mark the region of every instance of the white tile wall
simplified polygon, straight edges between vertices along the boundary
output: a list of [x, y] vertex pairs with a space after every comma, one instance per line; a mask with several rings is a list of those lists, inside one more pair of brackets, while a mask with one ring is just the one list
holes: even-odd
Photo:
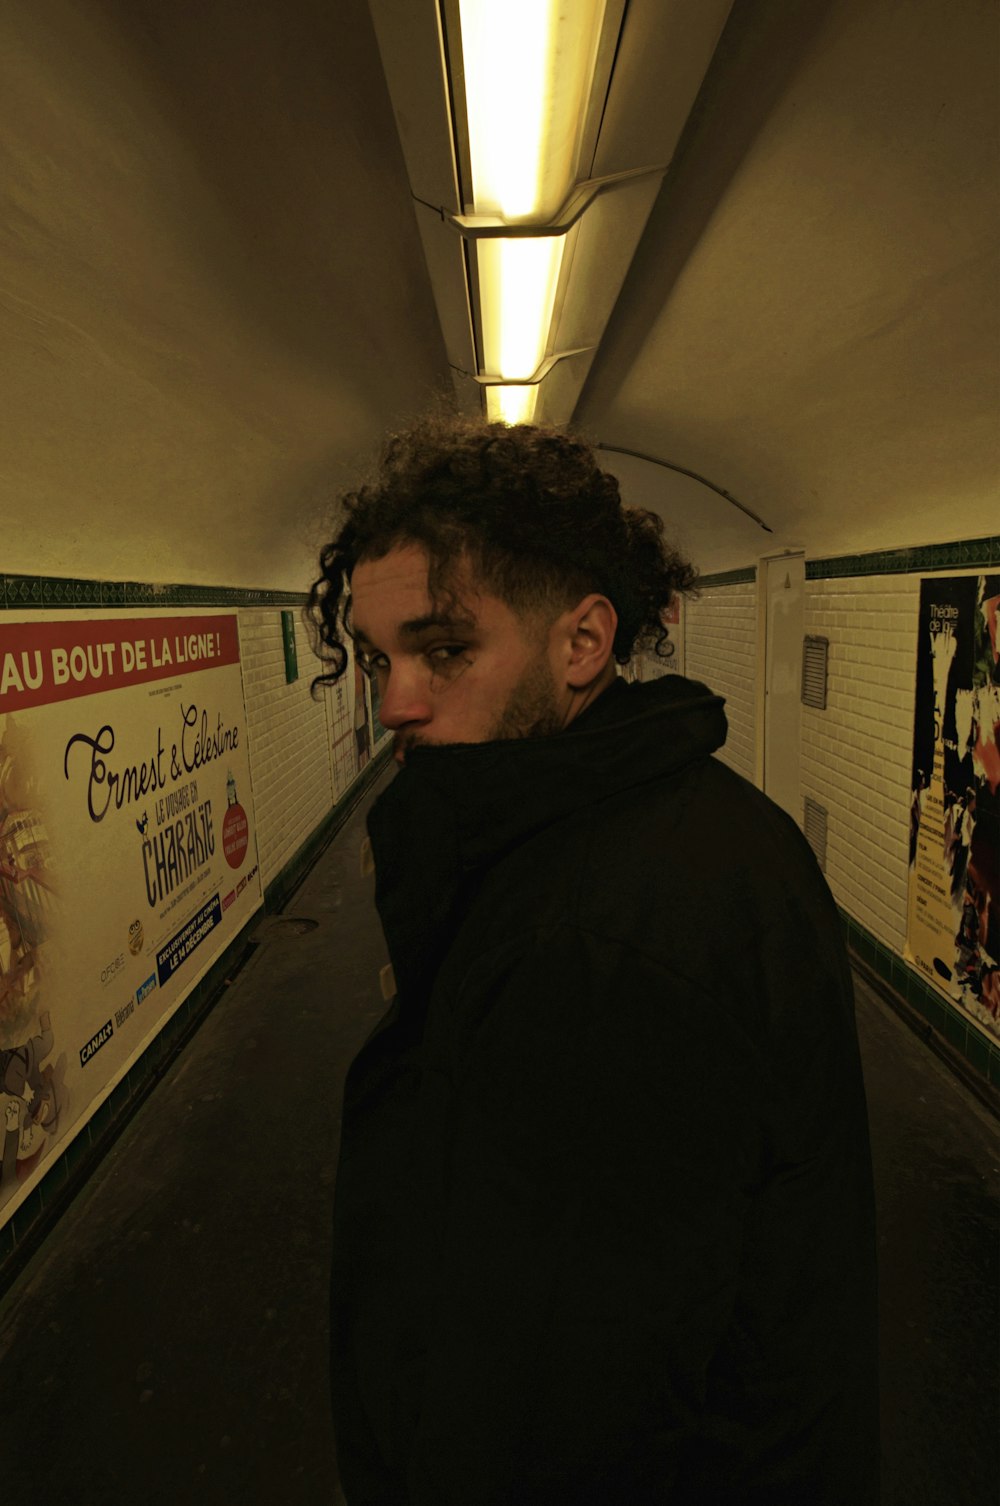
[[755, 706], [757, 659], [757, 587], [755, 581], [738, 584], [704, 588], [700, 598], [686, 602], [685, 647], [685, 676], [701, 681], [726, 699], [725, 710], [729, 725], [727, 741], [716, 756], [743, 776], [753, 781], [755, 766]]
[[334, 805], [329, 722], [325, 694], [313, 702], [309, 688], [316, 663], [299, 608], [293, 608], [300, 679], [286, 685], [280, 607], [242, 608], [239, 613], [242, 666], [248, 723], [251, 772], [262, 883], [265, 887], [293, 857]]
[[[919, 575], [886, 575], [805, 582], [804, 632], [829, 638], [827, 710], [801, 708], [801, 791], [828, 811], [826, 878], [839, 904], [882, 942], [902, 954], [906, 927], [910, 795]], [[705, 588], [700, 599], [689, 604], [686, 640], [686, 672], [726, 697], [731, 732], [720, 757], [747, 778], [754, 778], [754, 728], [757, 631], [756, 584]]]
[[887, 575], [806, 582], [804, 632], [829, 638], [827, 710], [802, 707], [801, 789], [828, 810], [827, 881], [841, 906], [886, 945], [902, 953], [906, 927], [910, 795], [919, 583], [918, 575]]

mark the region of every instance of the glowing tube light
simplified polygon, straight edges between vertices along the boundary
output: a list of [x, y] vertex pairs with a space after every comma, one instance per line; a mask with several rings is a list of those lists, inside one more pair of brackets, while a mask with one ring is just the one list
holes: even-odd
[[475, 212], [494, 213], [508, 219], [530, 216], [538, 210], [540, 191], [540, 151], [545, 129], [546, 82], [552, 43], [552, 7], [543, 0], [461, 0], [460, 9]]
[[[557, 212], [575, 181], [579, 141], [591, 85], [606, 0], [460, 0], [460, 10], [474, 210], [513, 222], [544, 223]], [[531, 377], [546, 355], [565, 237], [477, 241], [484, 363], [487, 371], [508, 380]], [[487, 413], [510, 422], [526, 421], [535, 410], [536, 386], [520, 385], [515, 388], [487, 388]]]
[[544, 358], [564, 246], [563, 236], [516, 240], [493, 239], [480, 241], [477, 246], [483, 310], [483, 352], [487, 370], [508, 379], [529, 378]]
[[531, 422], [537, 401], [538, 385], [506, 385], [486, 387], [487, 416], [490, 422], [501, 421], [509, 425]]
[[460, 16], [475, 213], [494, 214], [512, 222], [535, 220], [543, 223], [555, 214], [575, 181], [580, 134], [587, 107], [606, 0], [460, 0]]

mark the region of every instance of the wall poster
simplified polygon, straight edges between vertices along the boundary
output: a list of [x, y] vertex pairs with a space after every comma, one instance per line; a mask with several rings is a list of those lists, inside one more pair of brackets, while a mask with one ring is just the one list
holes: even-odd
[[377, 678], [373, 676], [367, 681], [371, 704], [371, 716], [374, 739], [374, 746], [377, 751], [382, 747], [386, 738], [391, 736], [391, 732], [382, 725], [379, 716], [381, 700]]
[[352, 648], [348, 647], [349, 661], [345, 672], [333, 686], [322, 692], [329, 697], [329, 709], [334, 795], [335, 804], [342, 798], [373, 755], [369, 682], [357, 662]]
[[0, 617], [0, 1222], [4, 1223], [261, 902], [236, 613], [147, 613], [38, 612], [19, 620]]
[[648, 681], [672, 673], [684, 675], [684, 598], [678, 592], [662, 617], [663, 625], [667, 629], [668, 639], [660, 651], [668, 656], [663, 657], [650, 650], [639, 656], [635, 662], [635, 678]]
[[931, 577], [921, 581], [912, 777], [906, 959], [991, 1034], [1000, 1035], [1000, 650], [998, 639], [999, 574], [943, 578]]

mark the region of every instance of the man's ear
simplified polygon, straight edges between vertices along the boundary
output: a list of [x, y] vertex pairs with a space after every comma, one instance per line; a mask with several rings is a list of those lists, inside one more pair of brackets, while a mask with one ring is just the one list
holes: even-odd
[[566, 667], [566, 683], [577, 689], [586, 688], [603, 673], [613, 656], [614, 640], [618, 624], [617, 612], [607, 597], [597, 594], [591, 594], [583, 599], [569, 615], [567, 627], [569, 642], [569, 655]]

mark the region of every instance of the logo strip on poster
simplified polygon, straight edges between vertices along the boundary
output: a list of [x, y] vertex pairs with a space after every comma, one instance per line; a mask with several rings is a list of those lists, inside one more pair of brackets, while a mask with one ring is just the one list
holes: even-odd
[[222, 913], [220, 898], [217, 892], [208, 903], [175, 935], [157, 955], [157, 971], [159, 986], [163, 987], [165, 983], [198, 947], [220, 921]]

